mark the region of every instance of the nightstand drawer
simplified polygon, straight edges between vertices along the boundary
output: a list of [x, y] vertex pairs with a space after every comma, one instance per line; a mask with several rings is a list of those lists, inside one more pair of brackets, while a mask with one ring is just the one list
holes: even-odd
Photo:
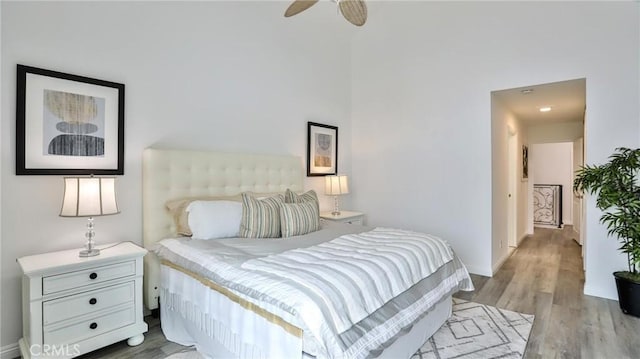
[[360, 219], [348, 220], [344, 221], [344, 223], [351, 224], [359, 225], [363, 225], [363, 220], [362, 218], [358, 218]]
[[43, 327], [44, 340], [44, 344], [63, 344], [77, 342], [132, 324], [135, 322], [135, 308], [132, 302], [132, 304], [121, 309], [104, 315], [75, 322], [68, 325], [59, 325], [54, 328], [48, 327]]
[[66, 290], [83, 287], [88, 285], [102, 282], [113, 279], [134, 275], [136, 271], [135, 261], [132, 260], [127, 262], [91, 268], [74, 272], [46, 277], [42, 278], [43, 292], [44, 295]]
[[359, 225], [364, 225], [364, 217], [365, 217], [364, 213], [359, 212], [347, 211], [343, 211], [338, 214], [333, 214], [333, 212], [321, 212], [320, 214], [321, 220], [332, 222], [336, 222], [348, 224]]
[[43, 302], [43, 324], [46, 325], [65, 320], [129, 302], [133, 302], [135, 298], [135, 282], [133, 281], [119, 285], [100, 289], [58, 299]]

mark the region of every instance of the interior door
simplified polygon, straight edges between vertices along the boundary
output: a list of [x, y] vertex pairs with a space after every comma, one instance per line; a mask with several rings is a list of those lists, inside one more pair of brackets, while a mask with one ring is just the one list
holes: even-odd
[[[582, 196], [574, 192], [573, 195], [573, 228], [576, 233], [576, 238], [577, 242], [581, 245], [583, 244], [582, 236], [583, 206], [583, 201]], [[583, 144], [583, 138], [581, 137], [573, 142], [573, 166], [574, 180], [576, 171], [580, 169], [584, 165]]]

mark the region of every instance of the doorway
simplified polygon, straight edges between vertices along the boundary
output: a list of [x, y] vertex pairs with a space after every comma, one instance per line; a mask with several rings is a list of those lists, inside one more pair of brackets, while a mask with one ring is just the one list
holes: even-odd
[[534, 223], [535, 227], [558, 228], [566, 228], [570, 230], [573, 225], [573, 196], [572, 185], [574, 177], [573, 152], [573, 142], [555, 142], [551, 143], [535, 143], [530, 145], [530, 166], [536, 170], [532, 179], [534, 188]]
[[[492, 264], [494, 271], [501, 265], [511, 248], [516, 247], [526, 237], [534, 234], [533, 195], [535, 168], [529, 165], [525, 171], [525, 152], [532, 156], [531, 145], [568, 142], [570, 146], [580, 147], [579, 156], [582, 152], [585, 143], [573, 142], [584, 137], [584, 128], [586, 101], [586, 78], [578, 79], [499, 90], [491, 92], [492, 104], [492, 193], [494, 204], [492, 208], [493, 225], [492, 234]], [[584, 209], [574, 207], [585, 207], [580, 198], [574, 198], [573, 191], [569, 190], [564, 198], [569, 207], [564, 213], [584, 213]], [[571, 217], [565, 222], [575, 224], [579, 234], [583, 227], [582, 218]], [[580, 162], [581, 158], [577, 156], [569, 161], [570, 171], [574, 168], [572, 161]], [[583, 236], [576, 235], [580, 244], [586, 244]], [[567, 189], [573, 187], [566, 183]]]

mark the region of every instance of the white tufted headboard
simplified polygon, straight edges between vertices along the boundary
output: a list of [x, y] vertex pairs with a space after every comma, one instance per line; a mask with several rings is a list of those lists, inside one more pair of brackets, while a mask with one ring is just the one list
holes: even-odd
[[[189, 197], [234, 195], [246, 191], [261, 193], [283, 192], [288, 188], [294, 191], [303, 191], [303, 177], [302, 162], [299, 157], [290, 156], [237, 154], [213, 152], [147, 148], [143, 154], [143, 240], [146, 248], [150, 248], [163, 238], [175, 236], [175, 226], [164, 204], [169, 200]], [[158, 294], [160, 266], [158, 258], [151, 251], [145, 258], [145, 270], [144, 281], [145, 303], [149, 309], [156, 309], [158, 305]]]

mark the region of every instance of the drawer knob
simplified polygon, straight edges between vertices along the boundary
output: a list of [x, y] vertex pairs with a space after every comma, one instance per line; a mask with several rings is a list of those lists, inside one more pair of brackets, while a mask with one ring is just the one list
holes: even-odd
[[89, 327], [91, 328], [89, 329], [96, 329], [98, 325], [96, 325], [98, 324], [94, 322], [92, 323], [91, 323]]
[[97, 299], [95, 298], [91, 298], [89, 302], [91, 305], [95, 305], [97, 303]]
[[91, 273], [89, 277], [91, 278], [89, 279], [93, 279], [92, 280], [97, 278], [97, 273], [93, 272], [94, 273]]

